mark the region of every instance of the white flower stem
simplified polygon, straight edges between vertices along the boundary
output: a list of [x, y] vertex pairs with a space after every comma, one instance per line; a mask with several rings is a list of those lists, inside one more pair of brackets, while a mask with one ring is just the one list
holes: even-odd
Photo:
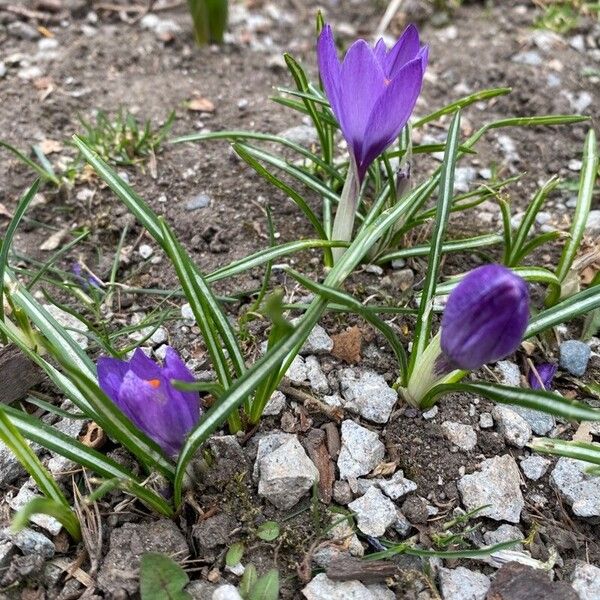
[[[358, 204], [360, 188], [356, 172], [356, 167], [351, 157], [350, 165], [335, 216], [332, 233], [332, 240], [336, 240], [351, 241], [355, 217]], [[332, 249], [334, 265], [347, 249], [338, 247]]]

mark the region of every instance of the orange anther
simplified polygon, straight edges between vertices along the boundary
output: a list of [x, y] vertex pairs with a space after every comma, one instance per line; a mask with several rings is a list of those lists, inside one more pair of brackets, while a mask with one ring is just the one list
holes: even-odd
[[148, 383], [154, 388], [158, 388], [160, 385], [160, 380], [158, 379], [151, 379], [153, 380], [148, 380]]

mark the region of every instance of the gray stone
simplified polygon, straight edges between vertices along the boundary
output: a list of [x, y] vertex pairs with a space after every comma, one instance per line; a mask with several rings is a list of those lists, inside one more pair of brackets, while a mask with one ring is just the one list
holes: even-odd
[[213, 516], [207, 518], [192, 527], [192, 536], [197, 542], [199, 548], [203, 556], [209, 554], [207, 551], [229, 544], [229, 536], [238, 526], [236, 519], [227, 513], [222, 512]]
[[506, 158], [510, 162], [517, 162], [520, 158], [516, 150], [516, 143], [512, 138], [505, 134], [500, 134], [497, 138], [498, 143]]
[[265, 498], [277, 507], [283, 510], [291, 508], [304, 496], [319, 479], [319, 473], [297, 438], [294, 436], [261, 459], [259, 465], [260, 478], [258, 488], [259, 495]]
[[569, 91], [565, 91], [564, 93], [568, 100], [570, 104], [573, 111], [580, 114], [585, 112], [592, 103], [593, 99], [592, 95], [588, 91], [583, 91], [579, 93], [573, 93]]
[[379, 439], [378, 434], [363, 427], [350, 420], [344, 420], [341, 426], [341, 448], [337, 463], [341, 479], [356, 478], [367, 474], [375, 468], [383, 459], [385, 452], [384, 444]]
[[510, 408], [503, 406], [495, 406], [492, 412], [493, 417], [497, 424], [499, 432], [502, 434], [506, 442], [511, 445], [519, 448], [523, 448], [531, 438], [532, 432], [531, 428], [525, 419]]
[[55, 553], [55, 546], [48, 538], [41, 533], [26, 527], [15, 533], [11, 532], [9, 528], [3, 529], [0, 533], [0, 537], [4, 542], [9, 541], [19, 548], [23, 554], [27, 555], [32, 554], [36, 554], [48, 559], [52, 558]]
[[[0, 568], [4, 569], [4, 568], [8, 567], [15, 552], [16, 547], [12, 541], [5, 541], [0, 543]], [[62, 575], [62, 569], [61, 572]]]
[[212, 596], [212, 600], [243, 600], [236, 587], [230, 584], [225, 584], [217, 587]]
[[[515, 540], [523, 540], [524, 538], [523, 534], [519, 528], [513, 525], [503, 524], [495, 530], [486, 532], [483, 535], [484, 541], [489, 546]], [[516, 544], [509, 550], [522, 550], [522, 544]]]
[[470, 187], [470, 183], [476, 179], [477, 175], [477, 170], [473, 167], [468, 166], [464, 167], [457, 167], [455, 170], [455, 175], [454, 188], [457, 193], [464, 193], [468, 192]]
[[36, 28], [23, 21], [14, 21], [8, 25], [7, 29], [10, 34], [15, 37], [25, 40], [31, 41], [36, 40], [40, 38], [40, 34]]
[[209, 207], [211, 204], [211, 199], [207, 194], [201, 193], [195, 196], [191, 199], [185, 204], [185, 209], [188, 211], [193, 211]]
[[213, 594], [216, 588], [215, 585], [208, 582], [196, 580], [191, 582], [188, 586], [186, 586], [185, 590], [192, 598], [192, 600], [213, 600]]
[[423, 412], [422, 417], [426, 420], [430, 420], [434, 418], [438, 415], [439, 409], [437, 405], [434, 405], [432, 408], [427, 411]]
[[[303, 346], [300, 352], [304, 355], [313, 354], [329, 354], [333, 348], [333, 340], [327, 333], [323, 327], [317, 324], [313, 329]], [[293, 321], [294, 325], [298, 320], [297, 319]]]
[[595, 236], [600, 235], [600, 209], [596, 209], [589, 212], [586, 224], [585, 233], [590, 236]]
[[542, 477], [546, 472], [550, 464], [550, 460], [537, 455], [533, 455], [521, 461], [520, 465], [523, 472], [526, 477], [531, 480], [536, 481]]
[[397, 400], [397, 392], [389, 386], [381, 375], [371, 371], [366, 371], [359, 376], [351, 369], [344, 369], [340, 376], [341, 393], [345, 400], [343, 408], [360, 415], [364, 418], [377, 423], [387, 423], [393, 408]]
[[190, 305], [189, 303], [186, 303], [182, 305], [181, 310], [181, 316], [185, 322], [192, 324], [195, 323], [195, 318]]
[[281, 391], [277, 390], [271, 395], [263, 411], [263, 416], [272, 416], [279, 415], [285, 406], [286, 404], [286, 397]]
[[521, 406], [511, 406], [510, 410], [521, 416], [528, 424], [535, 435], [545, 435], [555, 427], [556, 423], [554, 416]]
[[560, 344], [560, 366], [574, 376], [583, 376], [587, 368], [591, 352], [590, 347], [583, 342], [576, 340], [569, 340]]
[[481, 429], [489, 429], [493, 427], [494, 425], [494, 421], [492, 415], [488, 412], [484, 412], [480, 414], [479, 421], [479, 425]]
[[52, 304], [46, 304], [42, 306], [58, 323], [68, 330], [68, 334], [84, 351], [88, 346], [88, 337], [79, 331], [88, 331], [87, 327], [77, 318]]
[[409, 493], [414, 491], [418, 488], [416, 483], [404, 477], [404, 474], [402, 470], [398, 470], [389, 480], [382, 479], [378, 481], [378, 485], [387, 496], [393, 500], [397, 500]]
[[490, 579], [485, 575], [468, 569], [463, 567], [458, 567], [455, 569], [440, 568], [438, 573], [440, 588], [443, 600], [484, 600], [491, 584]]
[[308, 148], [317, 143], [318, 141], [318, 135], [316, 130], [314, 127], [306, 125], [301, 125], [289, 128], [280, 132], [278, 135], [287, 139], [292, 142]]
[[120, 527], [113, 529], [110, 536], [109, 549], [98, 572], [97, 579], [97, 584], [101, 590], [112, 597], [125, 597], [125, 593], [132, 596], [138, 592], [138, 579], [139, 567], [142, 555], [147, 552], [156, 552], [175, 557], [179, 560], [183, 560], [187, 557], [189, 550], [186, 540], [175, 523], [168, 519], [155, 519], [150, 522], [144, 523], [126, 523]]
[[496, 362], [496, 368], [499, 372], [500, 380], [503, 385], [518, 387], [520, 386], [521, 374], [518, 365], [510, 361], [504, 360]]
[[322, 370], [319, 361], [317, 357], [313, 355], [309, 355], [305, 359], [307, 378], [313, 391], [318, 394], [327, 394], [329, 391], [329, 384], [326, 376]]
[[560, 457], [551, 474], [551, 480], [564, 500], [571, 506], [574, 514], [580, 517], [600, 517], [600, 477], [588, 474], [587, 470], [591, 467], [589, 463], [564, 457]]
[[353, 499], [353, 494], [350, 486], [347, 481], [342, 481], [338, 480], [333, 483], [333, 498], [335, 502], [341, 505], [346, 505], [350, 503]]
[[596, 600], [600, 599], [600, 568], [594, 565], [578, 561], [572, 574], [571, 579], [571, 585], [578, 595], [580, 600]]
[[142, 259], [146, 260], [151, 257], [154, 252], [153, 247], [148, 244], [141, 244], [138, 250], [139, 254], [140, 255]]
[[287, 371], [285, 376], [294, 384], [299, 385], [303, 383], [307, 380], [307, 372], [305, 363], [303, 357], [296, 355]]
[[168, 334], [167, 329], [161, 326], [156, 329], [150, 338], [150, 341], [155, 345], [160, 345], [165, 343], [168, 339]]
[[446, 421], [442, 423], [441, 427], [446, 437], [452, 444], [465, 451], [471, 451], [477, 444], [477, 436], [473, 428], [469, 425], [456, 422]]
[[329, 579], [325, 573], [320, 573], [313, 578], [312, 581], [303, 588], [302, 593], [307, 600], [378, 600], [367, 587], [358, 581], [348, 581], [340, 582]]
[[[25, 473], [25, 471], [15, 456], [11, 449], [2, 442], [0, 442], [0, 485], [4, 486], [13, 483], [17, 478]], [[38, 451], [35, 453], [39, 453], [39, 449]]]
[[349, 509], [356, 513], [357, 527], [365, 534], [375, 537], [379, 537], [383, 536], [385, 532], [397, 519], [397, 510], [393, 502], [380, 491], [377, 487], [373, 486], [361, 497], [355, 500], [348, 505]]
[[397, 512], [397, 518], [393, 525], [394, 530], [399, 534], [401, 538], [406, 538], [410, 532], [412, 528], [412, 524], [408, 520], [404, 514], [399, 510]]
[[462, 477], [458, 483], [458, 488], [461, 494], [463, 503], [467, 510], [474, 510], [485, 505], [489, 505], [478, 513], [479, 516], [484, 516], [498, 521], [519, 522], [524, 502], [520, 487], [520, 473], [514, 458], [507, 454], [502, 456], [484, 460], [479, 471]]
[[542, 64], [543, 60], [541, 56], [538, 52], [534, 51], [528, 51], [524, 52], [520, 52], [514, 55], [511, 60], [516, 63], [531, 66], [539, 66]]
[[[37, 488], [33, 489], [34, 484], [29, 482], [22, 486], [17, 495], [13, 498], [8, 500], [8, 504], [13, 510], [18, 511], [22, 508], [32, 499], [41, 495]], [[60, 522], [53, 517], [42, 513], [32, 514], [30, 521], [46, 530], [53, 536], [58, 534], [62, 528]]]

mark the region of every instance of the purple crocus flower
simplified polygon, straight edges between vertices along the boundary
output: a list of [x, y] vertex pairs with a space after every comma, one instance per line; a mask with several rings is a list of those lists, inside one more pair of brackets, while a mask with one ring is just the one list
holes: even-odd
[[557, 366], [549, 363], [543, 363], [535, 366], [535, 369], [530, 369], [528, 376], [528, 382], [531, 389], [539, 389], [550, 390], [552, 386], [552, 382], [557, 370]]
[[172, 458], [178, 454], [188, 433], [194, 428], [200, 417], [200, 405], [198, 392], [188, 392], [175, 389], [171, 382], [175, 380], [190, 382], [196, 381], [193, 376], [174, 349], [167, 346], [164, 366], [161, 366], [148, 357], [140, 348], [136, 349], [131, 360], [125, 361], [108, 357], [98, 358], [97, 368], [99, 384], [102, 389], [137, 428], [154, 440]]
[[359, 39], [348, 49], [343, 62], [339, 61], [331, 28], [326, 24], [318, 38], [317, 51], [319, 67], [324, 89], [355, 163], [358, 180], [362, 181], [369, 166], [397, 137], [409, 119], [419, 95], [428, 58], [428, 46], [420, 46], [418, 30], [412, 25], [408, 26], [395, 45], [389, 51], [381, 38], [373, 48], [365, 40]]
[[521, 343], [528, 322], [529, 312], [529, 299], [527, 286], [524, 280], [505, 267], [497, 264], [492, 264], [480, 267], [470, 272], [450, 294], [444, 313], [441, 325], [441, 347], [445, 358], [453, 368], [459, 368], [463, 370], [475, 370], [487, 363], [494, 362], [503, 358], [515, 351]]

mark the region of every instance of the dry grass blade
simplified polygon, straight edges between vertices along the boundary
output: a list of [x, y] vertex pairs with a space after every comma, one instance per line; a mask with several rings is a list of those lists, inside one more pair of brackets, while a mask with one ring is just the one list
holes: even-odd
[[[75, 512], [81, 525], [81, 534], [83, 542], [90, 560], [90, 564], [89, 575], [93, 577], [97, 572], [102, 555], [102, 524], [100, 512], [98, 508], [97, 502], [88, 503], [82, 495], [73, 478], [72, 486], [73, 490], [74, 506]], [[86, 487], [91, 494], [92, 491], [91, 486], [84, 468], [83, 473]]]

